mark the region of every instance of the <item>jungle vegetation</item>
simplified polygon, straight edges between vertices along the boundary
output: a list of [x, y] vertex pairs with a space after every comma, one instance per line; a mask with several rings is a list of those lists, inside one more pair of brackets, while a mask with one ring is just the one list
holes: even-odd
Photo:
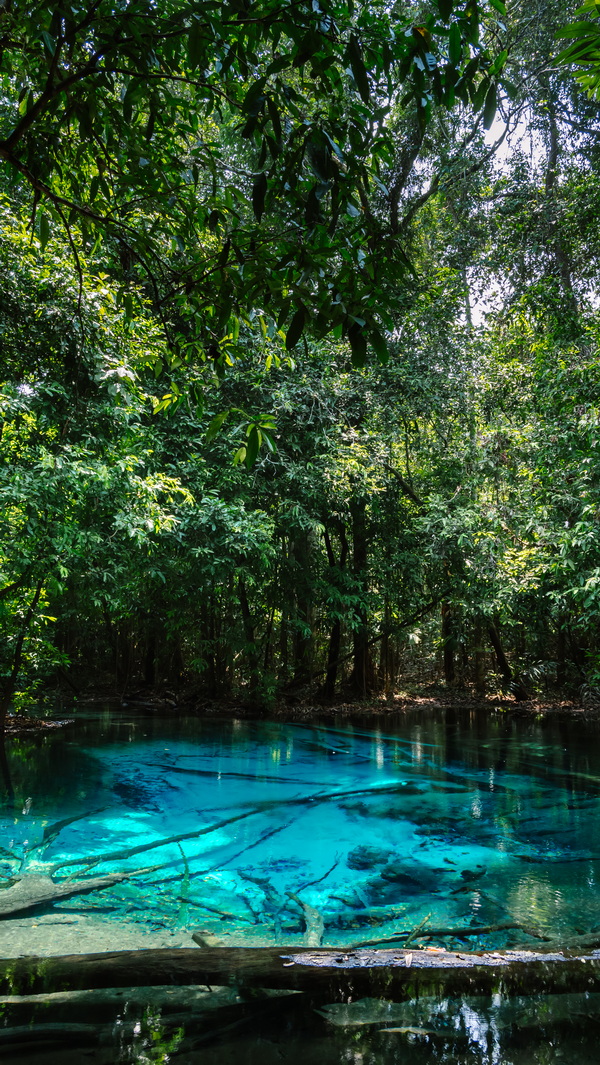
[[423, 3], [353, 0], [121, 0], [5, 0], [0, 6], [0, 626], [1, 718], [49, 686], [190, 691], [198, 698], [238, 698], [263, 707], [299, 691], [330, 699], [390, 693], [414, 674], [525, 697], [544, 688], [592, 695], [600, 689], [600, 389], [598, 280], [600, 236], [600, 116], [594, 60], [598, 10], [592, 3], [578, 16], [556, 0], [427, 0]]

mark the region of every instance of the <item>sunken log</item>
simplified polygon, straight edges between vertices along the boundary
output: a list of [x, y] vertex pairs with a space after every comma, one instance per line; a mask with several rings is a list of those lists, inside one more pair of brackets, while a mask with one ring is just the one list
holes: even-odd
[[62, 881], [54, 881], [48, 875], [29, 875], [18, 879], [11, 887], [0, 891], [0, 920], [9, 919], [16, 915], [21, 915], [45, 909], [55, 901], [70, 898], [76, 895], [89, 894], [112, 886], [145, 873], [153, 872], [162, 867], [158, 865], [126, 872], [108, 874], [102, 877], [74, 880], [70, 878]]
[[164, 985], [229, 985], [305, 991], [323, 1001], [347, 1001], [349, 997], [379, 996], [400, 1001], [423, 994], [453, 995], [502, 993], [519, 994], [600, 991], [600, 952], [571, 956], [567, 952], [551, 954], [522, 951], [507, 951], [491, 953], [455, 953], [442, 950], [359, 950], [344, 952], [323, 948], [310, 950], [293, 947], [158, 949], [49, 957], [24, 957], [0, 960], [0, 994], [32, 994], [71, 990]]

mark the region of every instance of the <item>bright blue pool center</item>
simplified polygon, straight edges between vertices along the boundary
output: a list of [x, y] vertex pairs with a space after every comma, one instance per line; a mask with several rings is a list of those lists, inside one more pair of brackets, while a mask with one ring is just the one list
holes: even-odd
[[[229, 945], [295, 944], [345, 946], [397, 942], [416, 931], [415, 946], [431, 944], [463, 949], [498, 948], [587, 933], [597, 928], [600, 867], [600, 746], [597, 727], [558, 721], [512, 721], [504, 715], [389, 718], [382, 725], [304, 724], [138, 717], [122, 710], [84, 717], [64, 731], [9, 741], [9, 755], [18, 799], [1, 810], [0, 873], [6, 884], [27, 876], [51, 875], [55, 882], [128, 874], [110, 886], [53, 902], [56, 953], [60, 953], [60, 934], [80, 921], [105, 933], [114, 927], [116, 941], [128, 928], [154, 944], [162, 934], [192, 946], [192, 933]], [[18, 919], [36, 924], [36, 914], [23, 913]]]

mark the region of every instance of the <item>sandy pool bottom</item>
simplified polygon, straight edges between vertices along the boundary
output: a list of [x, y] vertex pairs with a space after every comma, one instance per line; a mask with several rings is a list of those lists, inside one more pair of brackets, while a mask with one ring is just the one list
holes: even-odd
[[90, 953], [157, 948], [193, 947], [192, 930], [185, 929], [152, 931], [134, 923], [116, 922], [95, 917], [80, 916], [76, 918], [51, 914], [35, 918], [7, 920], [0, 921], [0, 957], [7, 958], [25, 956], [53, 956], [65, 954]]
[[[269, 930], [259, 929], [242, 933], [229, 929], [224, 922], [212, 927], [153, 928], [133, 921], [115, 921], [95, 915], [71, 915], [52, 913], [33, 917], [0, 921], [0, 959], [28, 956], [52, 956], [166, 948], [195, 948], [200, 946], [192, 937], [195, 932], [201, 935], [203, 947], [253, 947], [281, 945], [281, 941]], [[300, 947], [308, 945], [304, 935], [286, 935], [285, 946]], [[334, 942], [328, 943], [334, 949], [341, 945]]]

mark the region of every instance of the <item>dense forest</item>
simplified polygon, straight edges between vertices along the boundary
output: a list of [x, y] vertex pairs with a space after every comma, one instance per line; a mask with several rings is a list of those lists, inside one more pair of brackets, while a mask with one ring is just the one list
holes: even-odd
[[600, 241], [600, 109], [593, 58], [599, 28], [595, 3], [578, 15], [559, 0], [398, 0], [224, 0], [5, 2], [0, 5], [0, 261], [0, 641], [1, 718], [45, 689], [186, 692], [198, 699], [237, 699], [268, 709], [279, 697], [365, 698], [399, 689], [412, 677], [526, 697], [554, 690], [592, 699], [600, 688], [600, 312], [597, 295]]

